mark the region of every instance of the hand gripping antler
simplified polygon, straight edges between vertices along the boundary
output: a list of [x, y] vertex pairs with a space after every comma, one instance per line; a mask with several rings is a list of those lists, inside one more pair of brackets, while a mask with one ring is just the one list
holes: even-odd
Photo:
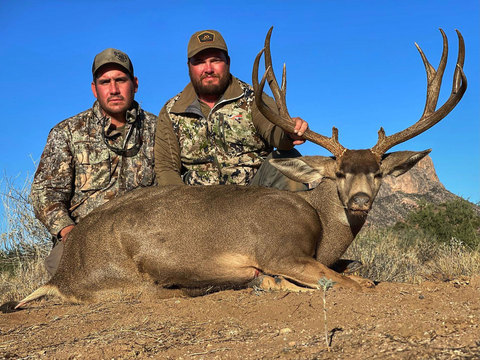
[[[289, 115], [286, 104], [286, 66], [283, 67], [282, 82], [280, 89], [272, 67], [272, 62], [270, 48], [270, 39], [273, 28], [272, 26], [268, 32], [265, 41], [265, 46], [256, 57], [252, 73], [252, 81], [255, 97], [255, 102], [259, 110], [269, 121], [278, 126], [288, 133], [294, 133], [295, 123]], [[340, 158], [346, 149], [338, 142], [338, 130], [333, 126], [331, 139], [307, 129], [301, 137], [323, 147], [332, 153], [337, 159]], [[264, 87], [266, 79], [268, 79], [269, 86], [273, 93], [278, 111], [278, 115], [263, 102], [262, 97]], [[265, 53], [265, 72], [259, 85], [258, 81], [258, 71], [260, 59], [263, 53]]]
[[427, 97], [424, 111], [421, 117], [416, 123], [404, 130], [389, 136], [385, 136], [385, 132], [383, 128], [379, 130], [377, 144], [370, 149], [379, 160], [386, 151], [396, 145], [414, 137], [427, 130], [433, 126], [449, 114], [455, 107], [461, 99], [465, 92], [467, 87], [467, 80], [463, 71], [463, 67], [465, 55], [465, 47], [463, 38], [460, 32], [456, 30], [459, 40], [459, 47], [456, 68], [454, 73], [452, 91], [449, 98], [439, 109], [435, 111], [437, 105], [443, 74], [446, 66], [448, 54], [448, 42], [444, 31], [440, 29], [443, 39], [443, 53], [437, 70], [430, 64], [420, 47], [415, 43], [416, 46], [422, 58], [427, 74]]

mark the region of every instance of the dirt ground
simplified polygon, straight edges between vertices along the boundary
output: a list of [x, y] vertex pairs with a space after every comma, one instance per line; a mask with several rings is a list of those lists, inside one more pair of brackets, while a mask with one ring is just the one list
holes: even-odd
[[420, 285], [389, 283], [380, 283], [373, 289], [366, 289], [362, 292], [333, 288], [326, 295], [327, 321], [329, 349], [326, 344], [323, 298], [323, 291], [308, 293], [267, 292], [251, 290], [223, 291], [196, 298], [177, 298], [152, 301], [140, 300], [128, 300], [86, 305], [61, 304], [55, 299], [42, 300], [27, 305], [23, 311], [0, 315], [0, 359], [126, 359], [145, 358], [168, 359], [436, 359], [480, 359], [480, 276], [464, 281], [424, 283]]

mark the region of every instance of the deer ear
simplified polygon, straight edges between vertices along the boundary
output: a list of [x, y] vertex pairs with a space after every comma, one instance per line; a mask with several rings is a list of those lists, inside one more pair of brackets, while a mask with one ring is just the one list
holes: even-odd
[[388, 153], [384, 155], [381, 163], [381, 169], [384, 175], [391, 175], [396, 177], [405, 173], [411, 169], [415, 165], [423, 158], [430, 153], [431, 149], [430, 149], [419, 152], [409, 151], [400, 151], [396, 152]]
[[324, 177], [331, 177], [333, 173], [332, 169], [333, 169], [332, 165], [335, 165], [335, 160], [329, 157], [314, 156], [314, 157], [281, 158], [269, 160], [271, 164], [287, 177], [295, 181], [308, 184], [311, 183], [319, 184]]

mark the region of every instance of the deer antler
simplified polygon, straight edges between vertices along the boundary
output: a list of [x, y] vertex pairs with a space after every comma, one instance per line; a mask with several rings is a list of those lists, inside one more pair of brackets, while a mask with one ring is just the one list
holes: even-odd
[[463, 67], [465, 55], [465, 47], [463, 38], [460, 32], [456, 30], [459, 40], [459, 47], [456, 68], [454, 73], [452, 91], [449, 98], [439, 109], [435, 111], [437, 105], [443, 74], [446, 66], [448, 53], [448, 42], [444, 31], [440, 29], [443, 39], [443, 50], [441, 59], [437, 70], [430, 64], [420, 47], [415, 43], [416, 46], [422, 58], [427, 74], [427, 97], [424, 111], [421, 117], [416, 123], [404, 130], [386, 137], [383, 127], [379, 130], [377, 144], [370, 149], [379, 160], [386, 151], [396, 145], [414, 137], [427, 130], [436, 124], [452, 111], [461, 99], [467, 88], [467, 80], [463, 71]]
[[[288, 112], [286, 104], [286, 66], [283, 67], [282, 82], [281, 89], [279, 86], [272, 67], [272, 62], [270, 50], [270, 39], [273, 28], [272, 26], [268, 32], [265, 41], [265, 46], [256, 57], [252, 73], [252, 82], [254, 90], [256, 104], [259, 110], [269, 121], [278, 126], [288, 133], [294, 133], [295, 122], [291, 118]], [[338, 141], [338, 130], [333, 126], [331, 139], [307, 129], [301, 137], [323, 147], [332, 153], [337, 159], [341, 157], [346, 150]], [[271, 90], [274, 96], [278, 111], [278, 115], [263, 102], [262, 97], [264, 86], [267, 79]], [[265, 72], [259, 85], [258, 81], [258, 71], [260, 59], [263, 53], [265, 53]]]

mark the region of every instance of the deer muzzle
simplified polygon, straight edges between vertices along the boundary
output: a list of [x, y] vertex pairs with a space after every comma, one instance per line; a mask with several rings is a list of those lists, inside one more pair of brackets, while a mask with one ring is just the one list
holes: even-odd
[[348, 203], [348, 210], [351, 212], [357, 212], [366, 213], [370, 210], [371, 206], [371, 197], [367, 194], [363, 192], [359, 192], [352, 196]]

